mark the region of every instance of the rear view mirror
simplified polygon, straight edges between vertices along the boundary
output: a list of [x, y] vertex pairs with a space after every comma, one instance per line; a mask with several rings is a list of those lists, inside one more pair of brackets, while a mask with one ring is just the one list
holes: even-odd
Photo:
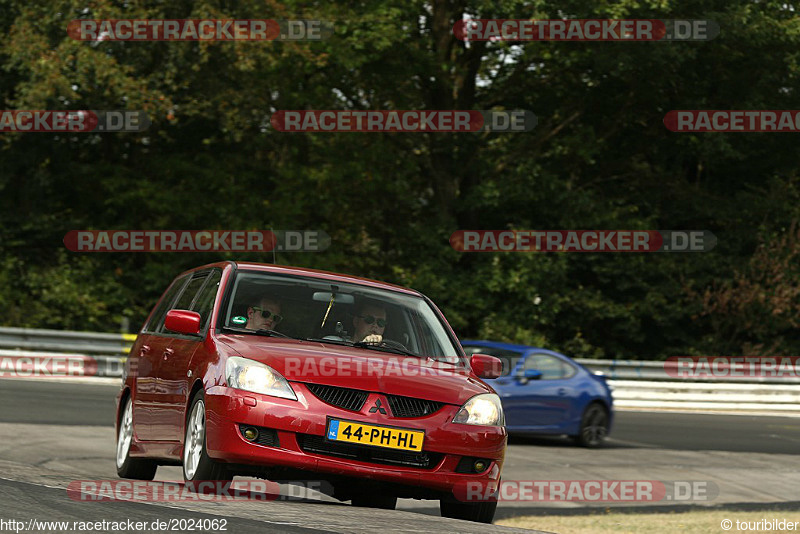
[[503, 364], [502, 360], [496, 357], [488, 355], [475, 353], [470, 357], [470, 365], [473, 371], [479, 378], [493, 379], [502, 375], [503, 368]]
[[199, 334], [201, 317], [197, 312], [187, 310], [173, 309], [168, 312], [165, 319], [165, 328], [172, 331], [182, 334], [191, 335]]
[[336, 293], [328, 292], [314, 292], [312, 297], [313, 301], [323, 302], [330, 303], [333, 297], [333, 302], [337, 304], [353, 304], [355, 299], [353, 295], [349, 294]]

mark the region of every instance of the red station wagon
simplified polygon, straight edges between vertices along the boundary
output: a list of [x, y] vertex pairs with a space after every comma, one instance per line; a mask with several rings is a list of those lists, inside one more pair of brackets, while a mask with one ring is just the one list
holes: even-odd
[[[205, 481], [227, 481], [238, 475], [280, 480], [301, 478], [325, 481], [334, 498], [360, 506], [395, 508], [397, 498], [439, 499], [442, 516], [491, 523], [498, 502], [492, 495], [499, 483], [507, 439], [501, 402], [491, 387], [480, 379], [498, 377], [503, 364], [496, 358], [478, 353], [467, 358], [457, 338], [437, 307], [420, 292], [385, 283], [321, 271], [262, 264], [225, 262], [197, 268], [177, 276], [149, 316], [131, 350], [117, 402], [117, 466], [119, 477], [152, 480], [158, 465], [182, 465], [187, 488]], [[458, 497], [475, 486], [491, 497], [477, 503]]]

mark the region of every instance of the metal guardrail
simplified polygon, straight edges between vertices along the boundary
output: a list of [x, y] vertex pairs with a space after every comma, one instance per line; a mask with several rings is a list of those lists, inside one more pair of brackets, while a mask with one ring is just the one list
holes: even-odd
[[40, 351], [84, 353], [110, 355], [127, 354], [130, 350], [130, 346], [137, 336], [133, 334], [121, 334], [67, 331], [6, 327], [0, 327], [0, 349], [18, 349]]
[[682, 383], [693, 382], [733, 383], [800, 384], [800, 377], [771, 377], [719, 376], [712, 379], [701, 377], [695, 377], [677, 378], [668, 374], [665, 369], [663, 361], [613, 360], [576, 359], [575, 361], [596, 372], [601, 372], [610, 379], [619, 380], [677, 381]]
[[678, 381], [664, 382], [626, 380], [610, 380], [615, 405], [621, 407], [647, 409], [683, 409], [721, 411], [792, 413], [800, 415], [800, 385], [792, 384], [782, 385], [766, 384], [718, 383], [707, 382], [703, 383]]
[[[647, 409], [679, 409], [748, 412], [766, 412], [800, 414], [800, 377], [779, 378], [771, 377], [745, 377], [731, 376], [712, 378], [676, 378], [667, 374], [663, 362], [627, 360], [596, 360], [576, 359], [591, 371], [606, 374], [617, 407]], [[17, 362], [25, 361], [26, 369], [35, 367], [34, 361], [50, 358], [59, 358], [69, 361], [81, 359], [85, 362], [91, 360], [92, 376], [121, 377], [124, 362], [136, 335], [0, 327], [0, 375], [3, 374], [3, 358], [9, 358]]]

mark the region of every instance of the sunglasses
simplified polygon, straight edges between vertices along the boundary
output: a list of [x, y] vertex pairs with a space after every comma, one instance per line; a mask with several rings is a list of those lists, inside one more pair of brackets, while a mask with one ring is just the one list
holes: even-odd
[[283, 319], [283, 315], [275, 314], [269, 310], [258, 307], [251, 307], [255, 310], [260, 311], [262, 318], [266, 320], [270, 319], [272, 317], [275, 324], [280, 323]]
[[366, 324], [370, 325], [377, 322], [377, 326], [382, 328], [386, 326], [386, 319], [382, 318], [376, 318], [371, 315], [362, 316], [364, 315], [358, 315]]

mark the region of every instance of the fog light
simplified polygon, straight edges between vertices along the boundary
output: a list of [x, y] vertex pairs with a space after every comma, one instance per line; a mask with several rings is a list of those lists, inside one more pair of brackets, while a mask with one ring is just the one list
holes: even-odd
[[475, 462], [474, 461], [473, 468], [476, 473], [484, 471], [486, 469], [487, 465], [484, 461], [479, 460]]
[[243, 434], [246, 440], [253, 441], [258, 437], [258, 430], [252, 427], [248, 427], [244, 429]]

